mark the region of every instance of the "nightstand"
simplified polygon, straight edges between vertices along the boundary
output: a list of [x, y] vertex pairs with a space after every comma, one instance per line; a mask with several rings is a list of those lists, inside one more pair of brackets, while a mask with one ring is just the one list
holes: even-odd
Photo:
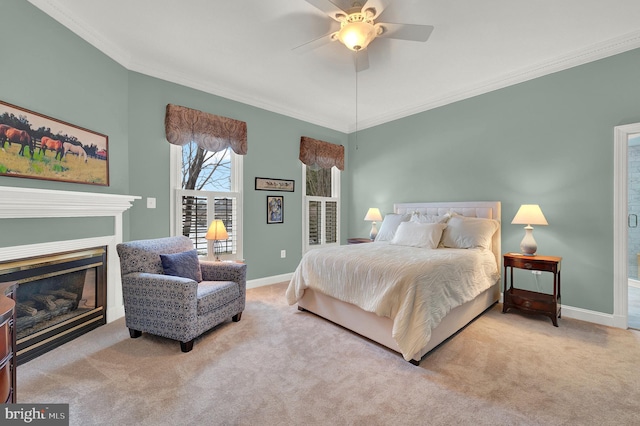
[[[547, 315], [552, 321], [554, 326], [558, 327], [557, 319], [561, 317], [561, 307], [560, 303], [561, 297], [561, 257], [547, 256], [529, 256], [513, 254], [505, 254], [503, 258], [504, 268], [504, 283], [503, 306], [503, 313], [505, 313], [510, 309], [517, 309], [526, 313]], [[553, 294], [549, 294], [514, 288], [513, 277], [513, 268], [537, 271], [550, 272], [554, 274], [553, 285]]]
[[349, 245], [353, 244], [370, 243], [374, 241], [369, 238], [350, 238], [346, 241]]

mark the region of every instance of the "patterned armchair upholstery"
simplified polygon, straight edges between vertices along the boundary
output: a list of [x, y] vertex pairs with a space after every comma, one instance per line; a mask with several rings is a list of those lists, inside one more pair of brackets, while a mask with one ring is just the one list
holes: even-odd
[[193, 244], [189, 238], [182, 236], [155, 239], [134, 241], [118, 244], [117, 249], [120, 260], [126, 325], [132, 338], [137, 338], [144, 332], [180, 341], [182, 351], [187, 352], [192, 350], [194, 339], [206, 331], [230, 318], [235, 322], [239, 321], [245, 306], [246, 294], [246, 264], [209, 261], [199, 261], [203, 280], [199, 283], [191, 279], [177, 276], [165, 275], [160, 255], [180, 253], [193, 250]]

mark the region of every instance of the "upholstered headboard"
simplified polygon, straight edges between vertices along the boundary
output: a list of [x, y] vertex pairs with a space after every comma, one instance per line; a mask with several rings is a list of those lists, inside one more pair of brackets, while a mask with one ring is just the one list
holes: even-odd
[[[473, 217], [495, 219], [501, 223], [501, 202], [494, 202], [471, 201], [467, 202], [444, 202], [398, 203], [394, 204], [394, 212], [399, 214], [419, 212], [423, 214], [436, 215], [443, 215], [449, 212], [454, 212], [467, 217]], [[492, 241], [492, 248], [499, 270], [501, 266], [501, 225], [494, 235]]]

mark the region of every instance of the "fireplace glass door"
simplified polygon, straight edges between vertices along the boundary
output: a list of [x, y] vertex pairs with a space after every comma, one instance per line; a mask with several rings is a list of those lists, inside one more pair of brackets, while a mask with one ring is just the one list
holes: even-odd
[[89, 249], [0, 263], [0, 282], [17, 280], [16, 301], [17, 360], [19, 364], [33, 358], [66, 342], [90, 330], [106, 323], [106, 251], [104, 247]]

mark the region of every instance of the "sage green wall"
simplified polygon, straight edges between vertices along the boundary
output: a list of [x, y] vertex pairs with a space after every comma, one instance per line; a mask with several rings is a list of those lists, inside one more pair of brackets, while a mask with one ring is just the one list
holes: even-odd
[[[384, 212], [391, 212], [394, 202], [484, 200], [502, 201], [502, 252], [519, 251], [519, 243], [524, 234], [523, 226], [509, 224], [520, 205], [527, 203], [540, 204], [550, 226], [536, 226], [534, 232], [540, 254], [562, 256], [562, 303], [570, 306], [606, 313], [613, 313], [613, 130], [616, 126], [640, 121], [640, 85], [638, 81], [640, 50], [635, 50], [452, 104], [362, 131], [351, 137], [349, 166], [351, 171], [350, 229], [360, 236], [368, 234], [369, 224], [362, 220], [368, 207], [377, 206]], [[534, 277], [529, 273], [527, 288]]]
[[[0, 3], [0, 13], [2, 24], [0, 28], [0, 56], [2, 60], [2, 71], [0, 75], [0, 100], [104, 134], [109, 135], [110, 186], [83, 185], [32, 179], [0, 177], [0, 186], [39, 188], [74, 191], [127, 194], [129, 178], [128, 153], [127, 71], [119, 65], [26, 1], [20, 0], [5, 0]], [[75, 220], [65, 219], [0, 219], [0, 246], [5, 247], [17, 245], [111, 234], [113, 229], [113, 218], [84, 218]], [[125, 220], [125, 234], [129, 227]]]
[[[131, 239], [151, 238], [169, 235], [171, 227], [170, 218], [170, 204], [169, 169], [170, 147], [164, 135], [164, 119], [166, 104], [172, 103], [247, 122], [248, 140], [248, 153], [243, 160], [244, 200], [244, 257], [248, 266], [248, 278], [253, 279], [273, 276], [292, 272], [301, 258], [302, 250], [302, 190], [301, 186], [302, 166], [298, 159], [300, 137], [304, 135], [338, 144], [347, 145], [347, 136], [341, 133], [179, 85], [132, 72], [129, 76], [129, 92], [130, 186], [131, 194], [157, 198], [157, 209], [146, 209], [146, 202], [136, 202], [130, 213], [131, 223]], [[259, 191], [254, 190], [255, 177], [264, 177], [296, 180], [294, 193]], [[266, 195], [284, 195], [284, 224], [266, 224]], [[342, 183], [344, 200], [349, 198], [348, 176], [344, 176]], [[348, 216], [345, 204], [342, 211], [342, 220], [345, 230]], [[279, 258], [282, 249], [288, 251], [285, 259]]]

